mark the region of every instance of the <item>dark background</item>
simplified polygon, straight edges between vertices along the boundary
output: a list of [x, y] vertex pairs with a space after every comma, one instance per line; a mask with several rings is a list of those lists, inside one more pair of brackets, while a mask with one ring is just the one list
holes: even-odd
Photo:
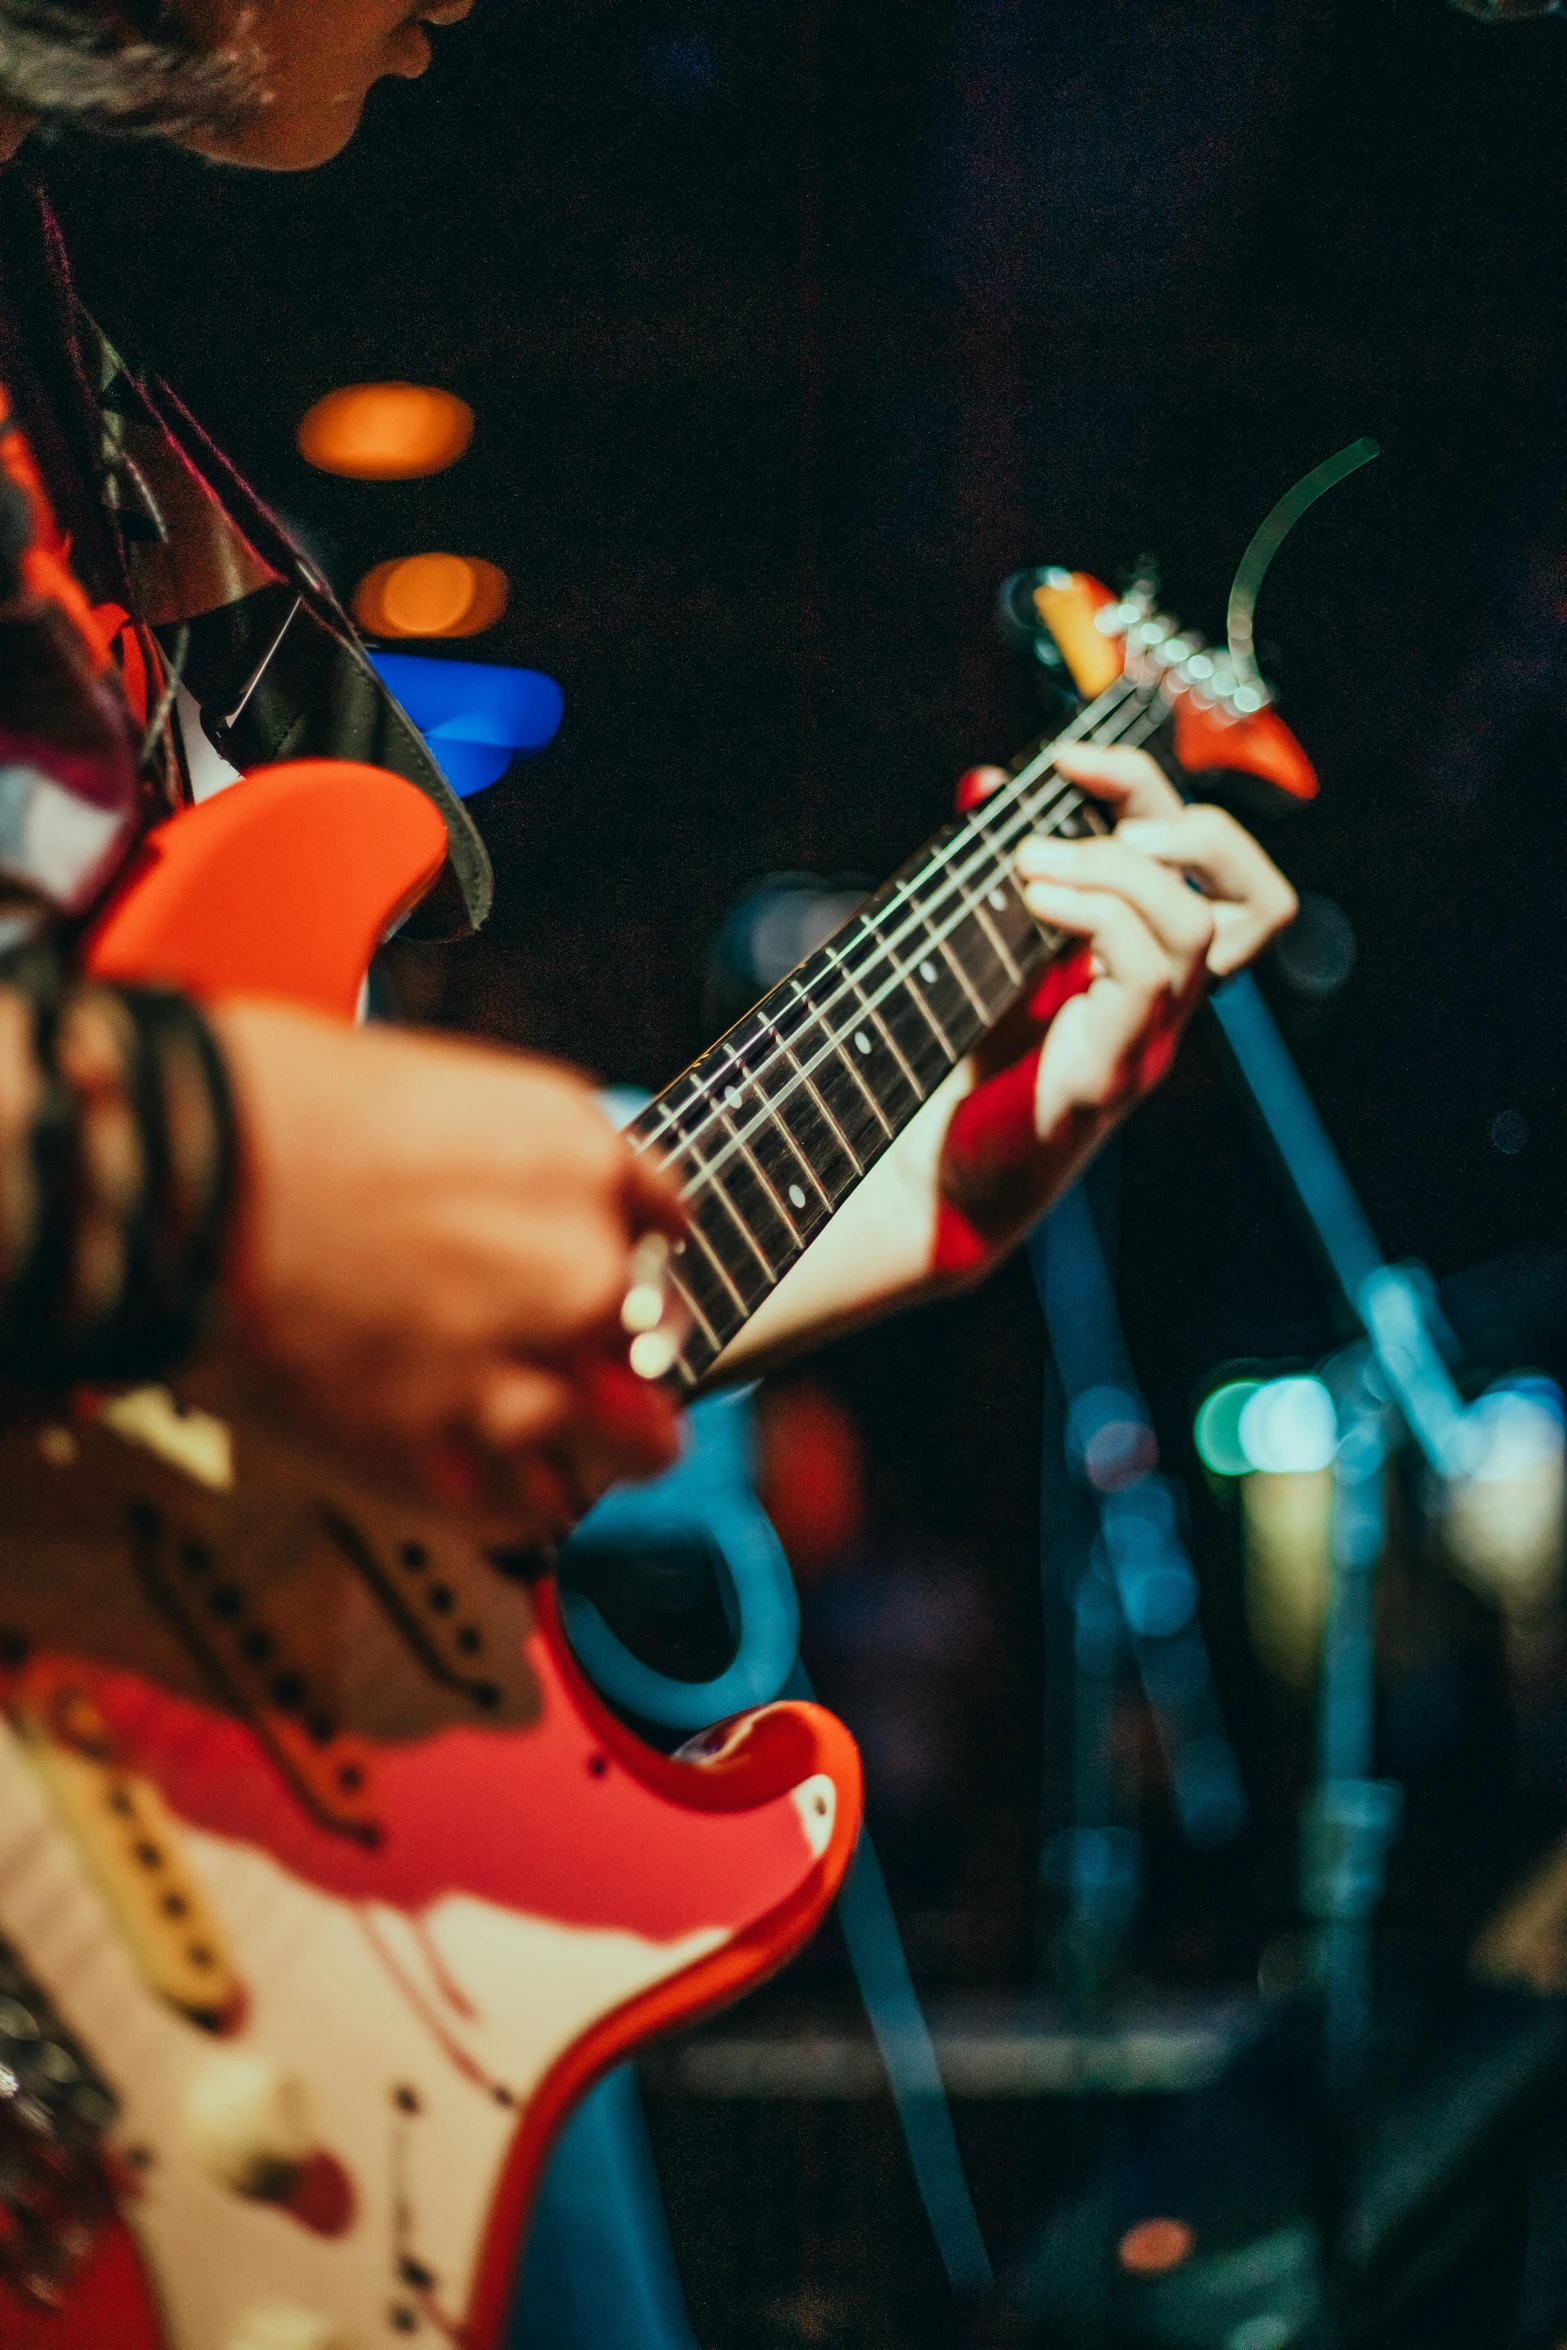
[[[1359, 943], [1350, 984], [1314, 1007], [1264, 978], [1385, 1246], [1449, 1277], [1507, 1258], [1502, 1274], [1454, 1291], [1490, 1369], [1558, 1363], [1567, 1121], [1567, 827], [1562, 710], [1567, 664], [1565, 25], [1486, 30], [1431, 0], [921, 0], [483, 0], [420, 86], [384, 89], [351, 153], [308, 180], [249, 179], [156, 151], [58, 151], [50, 171], [86, 295], [112, 333], [162, 368], [348, 590], [375, 561], [432, 547], [490, 558], [511, 576], [511, 612], [473, 653], [547, 669], [568, 695], [559, 745], [475, 802], [500, 879], [489, 935], [413, 975], [425, 1014], [568, 1055], [615, 1079], [660, 1085], [703, 1043], [700, 965], [726, 904], [769, 869], [883, 874], [947, 812], [956, 773], [1034, 732], [1029, 683], [992, 628], [995, 586], [1015, 566], [1056, 560], [1113, 578], [1155, 550], [1173, 609], [1214, 634], [1237, 555], [1275, 496], [1324, 454], [1369, 432], [1385, 455], [1306, 522], [1269, 579], [1260, 625], [1268, 670], [1323, 779], [1321, 802], [1267, 835], [1293, 879], [1347, 909]], [[863, 1432], [869, 1511], [845, 1589], [880, 1588], [881, 1615], [808, 1593], [808, 1653], [867, 1741], [872, 1797], [916, 1962], [929, 1982], [1022, 1982], [1045, 1964], [1035, 1889], [1041, 1667], [1035, 1506], [1042, 1344], [1028, 1282], [1016, 1269], [972, 1302], [904, 1320], [836, 1352], [818, 1374]], [[1204, 1378], [1233, 1360], [1312, 1362], [1339, 1335], [1329, 1294], [1202, 1033], [1122, 1148], [1114, 1213], [1123, 1309], [1172, 1472], [1184, 1480], [1223, 1696], [1254, 1804], [1254, 1829], [1229, 1856], [1198, 1863], [1175, 1842], [1154, 1761], [1143, 1772], [1154, 1871], [1135, 1957], [1158, 1980], [1244, 1981], [1288, 1918], [1309, 1715], [1263, 1681], [1243, 1638], [1234, 1514], [1202, 1484], [1188, 1434]], [[1384, 1763], [1411, 1787], [1392, 1910], [1458, 1941], [1567, 1812], [1567, 1776], [1550, 1723], [1522, 1741], [1499, 1694], [1494, 1625], [1449, 1593], [1420, 1652], [1437, 1677], [1386, 1710]], [[477, 410], [474, 448], [452, 473], [401, 487], [326, 480], [293, 453], [298, 416], [334, 384], [384, 376], [449, 385]], [[898, 1722], [927, 1758], [898, 1778]]]

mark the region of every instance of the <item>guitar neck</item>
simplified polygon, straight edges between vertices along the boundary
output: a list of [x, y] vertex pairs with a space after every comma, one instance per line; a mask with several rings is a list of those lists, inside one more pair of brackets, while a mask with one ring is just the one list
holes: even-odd
[[690, 1227], [672, 1271], [690, 1312], [690, 1330], [674, 1375], [687, 1390], [696, 1384], [955, 1066], [980, 1042], [1067, 941], [1033, 920], [1011, 876], [1016, 849], [1030, 831], [1072, 835], [1105, 828], [1097, 809], [1055, 771], [1055, 754], [1075, 741], [1143, 743], [1168, 713], [1157, 683], [1122, 677], [1052, 740], [1025, 759], [1006, 786], [931, 837], [867, 903], [648, 1106], [628, 1132], [635, 1145], [656, 1150], [678, 1174]]

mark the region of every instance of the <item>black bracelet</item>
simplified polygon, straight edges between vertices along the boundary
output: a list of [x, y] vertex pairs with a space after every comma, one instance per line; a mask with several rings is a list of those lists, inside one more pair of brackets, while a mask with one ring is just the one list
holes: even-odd
[[27, 1228], [10, 1238], [16, 1253], [15, 1269], [0, 1298], [0, 1377], [23, 1384], [53, 1385], [51, 1334], [60, 1295], [69, 1286], [76, 1254], [78, 1125], [76, 1100], [55, 1066], [54, 1046], [61, 995], [53, 959], [32, 950], [16, 960], [6, 975], [30, 1008], [32, 1055], [43, 1096], [28, 1133], [26, 1155], [30, 1195]]
[[[237, 1177], [236, 1125], [223, 1057], [201, 1012], [185, 998], [164, 991], [72, 985], [51, 957], [35, 954], [7, 966], [0, 980], [20, 989], [32, 1006], [34, 1055], [44, 1094], [28, 1140], [33, 1213], [17, 1247], [17, 1270], [0, 1295], [0, 1380], [25, 1390], [53, 1393], [76, 1384], [120, 1384], [163, 1377], [187, 1357], [202, 1335], [220, 1278]], [[120, 1090], [136, 1136], [138, 1175], [128, 1202], [108, 1203], [94, 1195], [85, 1113], [61, 1064], [61, 1036], [86, 987], [119, 1014]], [[118, 1276], [110, 1297], [84, 1300], [83, 1235], [90, 1219], [109, 1215], [118, 1229]]]
[[[144, 1160], [143, 1195], [127, 1236], [127, 1275], [118, 1307], [98, 1325], [94, 1379], [117, 1382], [155, 1377], [183, 1361], [202, 1336], [220, 1277], [237, 1177], [236, 1127], [226, 1068], [206, 1021], [192, 1002], [169, 991], [117, 990], [134, 1023], [137, 1045], [133, 1095]], [[205, 1125], [192, 1154], [178, 1127], [193, 1114]], [[182, 1108], [177, 1096], [182, 1088], [189, 1097]]]

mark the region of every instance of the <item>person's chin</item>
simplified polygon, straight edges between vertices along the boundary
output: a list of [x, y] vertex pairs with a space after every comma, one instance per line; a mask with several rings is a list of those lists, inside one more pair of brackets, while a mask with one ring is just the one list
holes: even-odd
[[365, 98], [353, 102], [299, 112], [276, 106], [266, 107], [242, 127], [220, 134], [197, 134], [188, 144], [210, 159], [245, 168], [283, 173], [312, 171], [334, 160], [348, 146], [357, 131], [364, 112]]

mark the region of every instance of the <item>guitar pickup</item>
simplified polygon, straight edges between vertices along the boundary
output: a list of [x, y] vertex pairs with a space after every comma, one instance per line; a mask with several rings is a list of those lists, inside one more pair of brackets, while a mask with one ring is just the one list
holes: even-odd
[[23, 1670], [10, 1698], [10, 1715], [24, 1749], [107, 1901], [144, 1980], [164, 2002], [210, 2031], [232, 2029], [246, 2006], [244, 1988], [219, 1923], [183, 1847], [182, 1832], [155, 1785], [124, 1767], [112, 1732], [94, 1700], [89, 1673], [65, 1660], [40, 1659]]
[[401, 1539], [386, 1553], [343, 1512], [323, 1506], [322, 1521], [327, 1535], [367, 1584], [433, 1680], [462, 1695], [482, 1712], [493, 1714], [502, 1704], [503, 1692], [494, 1677], [485, 1622], [487, 1593], [472, 1605], [464, 1583], [475, 1572], [487, 1572], [470, 1547], [443, 1559], [426, 1540]]
[[291, 1661], [284, 1642], [255, 1605], [243, 1581], [225, 1571], [216, 1551], [203, 1539], [173, 1536], [161, 1512], [149, 1502], [132, 1504], [130, 1528], [135, 1558], [146, 1588], [236, 1712], [245, 1718], [301, 1801], [323, 1826], [371, 1847], [381, 1842], [382, 1830], [374, 1808], [372, 1747], [368, 1741], [342, 1729], [309, 1674]]

